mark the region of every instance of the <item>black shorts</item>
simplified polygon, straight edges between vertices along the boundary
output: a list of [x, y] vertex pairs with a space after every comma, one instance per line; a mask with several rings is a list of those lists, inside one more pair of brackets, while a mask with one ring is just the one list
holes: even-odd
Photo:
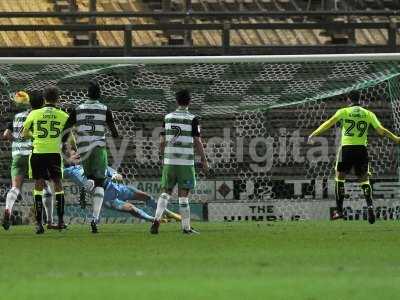
[[369, 164], [369, 159], [368, 154], [367, 147], [362, 145], [349, 145], [345, 146], [342, 146], [339, 152], [337, 159], [336, 170], [342, 172], [346, 174], [350, 173], [354, 166], [355, 175], [362, 176], [368, 174]]
[[53, 180], [62, 179], [63, 175], [63, 171], [62, 160], [61, 155], [57, 153], [51, 153], [39, 154], [33, 153], [30, 158], [30, 179], [43, 179], [47, 180], [51, 179]]

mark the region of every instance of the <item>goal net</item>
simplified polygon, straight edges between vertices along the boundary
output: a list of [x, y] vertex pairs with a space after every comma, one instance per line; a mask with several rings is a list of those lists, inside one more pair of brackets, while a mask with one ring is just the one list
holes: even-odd
[[[94, 79], [100, 83], [102, 90], [102, 101], [112, 108], [121, 139], [115, 140], [108, 138], [110, 161], [126, 179], [126, 183], [135, 185], [156, 197], [159, 192], [159, 180], [161, 172], [158, 143], [163, 116], [176, 108], [174, 93], [181, 88], [188, 88], [192, 94], [192, 104], [190, 110], [201, 117], [202, 134], [211, 169], [208, 175], [198, 172], [198, 185], [191, 198], [192, 203], [204, 204], [210, 220], [223, 220], [328, 219], [330, 211], [334, 206], [334, 165], [340, 128], [329, 131], [312, 146], [306, 144], [306, 137], [339, 108], [346, 105], [344, 95], [351, 90], [359, 90], [361, 94], [360, 104], [374, 111], [385, 127], [400, 133], [400, 114], [399, 55], [327, 55], [323, 56], [288, 56], [152, 58], [123, 58], [105, 59], [97, 58], [65, 59], [0, 59], [0, 105], [2, 124], [12, 120], [14, 108], [9, 96], [19, 90], [40, 90], [49, 85], [57, 85], [61, 92], [61, 107], [67, 111], [87, 98], [87, 82]], [[398, 157], [395, 145], [387, 139], [378, 137], [371, 131], [369, 142], [372, 177], [379, 218], [398, 218], [400, 212], [397, 191], [397, 179]], [[346, 187], [347, 199], [345, 204], [348, 219], [363, 218], [364, 204], [358, 185], [351, 183], [351, 177]], [[11, 157], [10, 144], [1, 140], [0, 169], [2, 181], [0, 197], [3, 202], [10, 181], [9, 174]], [[76, 203], [78, 198], [76, 188], [67, 189], [69, 203]], [[21, 203], [30, 202], [30, 197], [25, 197]]]

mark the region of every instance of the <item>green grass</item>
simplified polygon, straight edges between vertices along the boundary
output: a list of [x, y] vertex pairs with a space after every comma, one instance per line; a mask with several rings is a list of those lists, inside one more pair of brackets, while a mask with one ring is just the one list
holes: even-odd
[[194, 225], [203, 233], [198, 236], [183, 236], [177, 224], [162, 225], [159, 236], [153, 236], [148, 233], [149, 224], [139, 225], [102, 225], [98, 235], [90, 234], [87, 226], [73, 226], [66, 232], [47, 231], [45, 235], [35, 236], [32, 227], [12, 227], [9, 232], [0, 231], [1, 272], [0, 277], [1, 299], [76, 299], [158, 299], [162, 300], [177, 299], [309, 299], [398, 299], [400, 292], [400, 224], [396, 222], [379, 222], [372, 226], [365, 222], [307, 222], [248, 223], [199, 223]]

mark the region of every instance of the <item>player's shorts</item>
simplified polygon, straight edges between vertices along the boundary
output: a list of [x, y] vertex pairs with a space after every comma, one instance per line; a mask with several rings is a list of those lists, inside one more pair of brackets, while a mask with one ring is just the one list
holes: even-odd
[[88, 154], [84, 155], [84, 160], [82, 160], [81, 164], [84, 170], [85, 175], [90, 179], [105, 179], [106, 170], [108, 165], [107, 151], [105, 147], [94, 147]]
[[63, 164], [61, 156], [59, 153], [46, 153], [40, 154], [36, 153], [32, 153], [30, 157], [29, 172], [29, 178], [32, 179], [63, 179]]
[[191, 190], [195, 188], [196, 184], [195, 171], [194, 166], [170, 165], [164, 165], [163, 167], [161, 183], [161, 188], [169, 190], [173, 189], [177, 184], [179, 189], [184, 189]]
[[367, 147], [362, 145], [346, 145], [341, 147], [338, 154], [336, 166], [336, 171], [342, 172], [346, 174], [350, 173], [353, 168], [356, 176], [363, 176], [368, 174], [369, 164], [369, 159], [368, 154]]
[[135, 195], [138, 191], [139, 190], [134, 187], [123, 185], [118, 184], [118, 198], [121, 200], [126, 201], [131, 200], [135, 198]]
[[136, 188], [127, 186], [126, 185], [118, 184], [111, 182], [109, 182], [106, 187], [105, 189], [104, 200], [103, 202], [105, 206], [111, 209], [122, 210], [123, 206], [128, 202], [125, 201], [133, 200], [137, 191], [138, 191]]
[[113, 199], [115, 200], [104, 200], [104, 204], [107, 208], [115, 210], [122, 211], [125, 204], [127, 204], [127, 202], [117, 199]]
[[29, 155], [15, 155], [17, 156], [13, 156], [11, 166], [11, 178], [15, 178], [17, 176], [29, 177]]

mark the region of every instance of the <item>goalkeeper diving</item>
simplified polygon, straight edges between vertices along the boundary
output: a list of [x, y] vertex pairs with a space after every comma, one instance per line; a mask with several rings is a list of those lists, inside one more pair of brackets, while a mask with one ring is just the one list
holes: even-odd
[[308, 144], [314, 144], [314, 137], [323, 133], [340, 121], [341, 129], [341, 144], [337, 156], [335, 171], [336, 171], [335, 184], [335, 188], [336, 210], [333, 214], [332, 219], [336, 219], [343, 218], [343, 204], [345, 196], [345, 184], [346, 176], [353, 168], [359, 182], [368, 207], [368, 220], [371, 225], [375, 222], [375, 217], [372, 194], [372, 189], [369, 180], [370, 173], [369, 170], [369, 160], [367, 147], [368, 143], [368, 131], [371, 127], [381, 136], [385, 136], [396, 143], [400, 143], [400, 138], [384, 127], [373, 112], [363, 107], [354, 104], [360, 102], [360, 93], [357, 91], [352, 91], [346, 96], [349, 103], [349, 107], [339, 109], [335, 114], [316, 129], [308, 138]]
[[[137, 200], [145, 202], [146, 206], [155, 211], [157, 204], [153, 197], [133, 187], [118, 183], [122, 181], [122, 176], [110, 167], [106, 168], [105, 180], [103, 186], [105, 191], [103, 204], [108, 208], [114, 210], [128, 213], [135, 217], [152, 222], [156, 219], [144, 211], [138, 208], [128, 201]], [[95, 189], [94, 181], [86, 178], [83, 168], [80, 164], [79, 155], [71, 149], [64, 170], [64, 178], [69, 179], [89, 193], [93, 193], [94, 187]], [[181, 222], [181, 216], [169, 210], [165, 210], [165, 217]]]

